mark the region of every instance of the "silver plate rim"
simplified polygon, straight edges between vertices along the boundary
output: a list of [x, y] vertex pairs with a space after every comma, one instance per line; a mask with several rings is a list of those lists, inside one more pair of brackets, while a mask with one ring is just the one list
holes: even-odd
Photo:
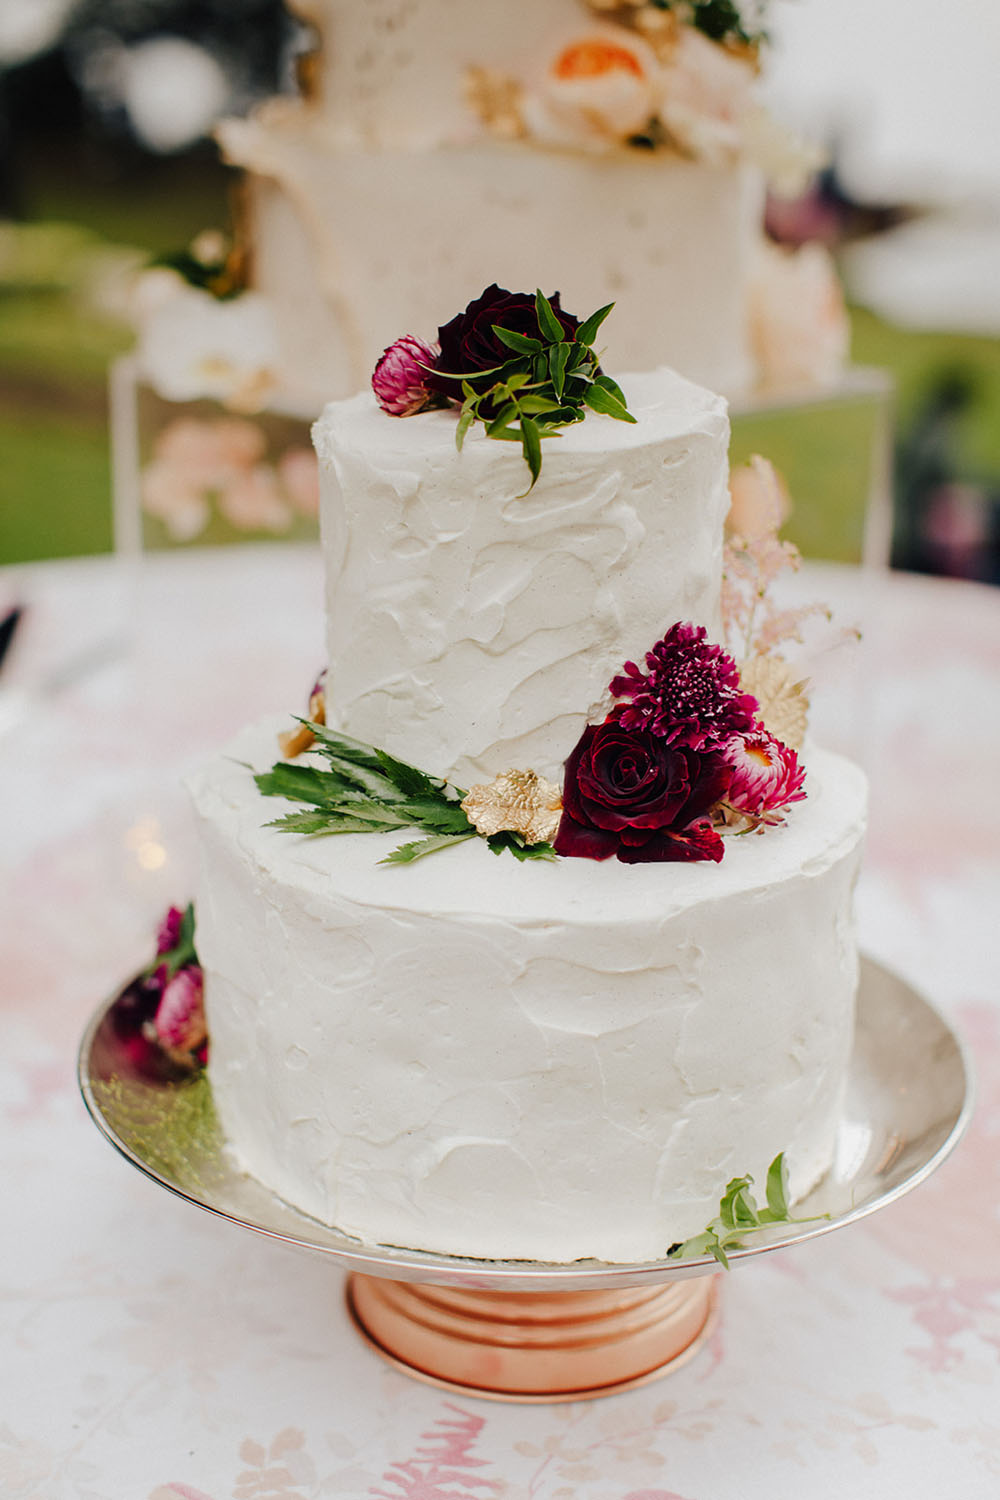
[[[273, 1241], [323, 1255], [349, 1271], [398, 1280], [523, 1293], [604, 1289], [659, 1283], [713, 1274], [720, 1268], [712, 1257], [625, 1263], [584, 1260], [568, 1264], [470, 1259], [396, 1247], [365, 1245], [319, 1223], [280, 1200], [249, 1175], [227, 1165], [221, 1148], [211, 1162], [228, 1180], [250, 1186], [264, 1206], [267, 1217], [236, 1212], [209, 1190], [173, 1180], [119, 1134], [96, 1094], [102, 1080], [95, 1066], [95, 1045], [118, 1000], [117, 995], [97, 1007], [83, 1034], [78, 1052], [78, 1082], [87, 1111], [102, 1135], [133, 1167], [168, 1192], [209, 1213]], [[876, 991], [894, 991], [901, 1020], [927, 1028], [936, 1038], [913, 1075], [916, 1082], [927, 1081], [934, 1067], [948, 1066], [952, 1076], [951, 1095], [932, 1127], [926, 1153], [887, 1185], [824, 1219], [756, 1232], [751, 1242], [728, 1253], [731, 1265], [814, 1240], [862, 1220], [892, 1204], [924, 1182], [949, 1157], [964, 1135], [974, 1111], [973, 1071], [967, 1045], [934, 1005], [890, 968], [862, 954], [858, 1002], [858, 1034], [878, 1019]], [[824, 1181], [796, 1209], [802, 1216], [822, 1211], [831, 1186]], [[860, 1055], [857, 1038], [848, 1085], [855, 1084], [869, 1059]], [[155, 1086], [127, 1069], [124, 1076], [153, 1092]], [[899, 1149], [889, 1154], [884, 1171], [901, 1155]]]

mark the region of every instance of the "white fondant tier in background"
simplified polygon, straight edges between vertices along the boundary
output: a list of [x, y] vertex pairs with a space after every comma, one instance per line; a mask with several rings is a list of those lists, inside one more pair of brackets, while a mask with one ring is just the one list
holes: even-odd
[[711, 166], [623, 146], [596, 154], [484, 139], [472, 144], [446, 144], [426, 151], [345, 146], [316, 109], [279, 99], [251, 119], [226, 121], [218, 132], [227, 158], [250, 172], [249, 229], [254, 251], [254, 284], [272, 300], [282, 336], [282, 380], [304, 398], [345, 396], [367, 384], [381, 350], [407, 332], [432, 340], [438, 328], [494, 280], [513, 290], [561, 292], [564, 307], [582, 318], [611, 301], [617, 308], [600, 333], [608, 369], [650, 369], [664, 361], [715, 390], [739, 394], [751, 381], [747, 296], [764, 201], [760, 175], [746, 166]]
[[468, 137], [478, 124], [463, 97], [462, 79], [469, 65], [480, 65], [531, 82], [569, 42], [600, 29], [598, 18], [582, 0], [501, 0], [497, 3], [470, 0], [293, 0], [292, 6], [316, 26], [320, 44], [319, 106], [332, 136], [339, 145], [417, 150]]
[[194, 778], [192, 788], [202, 836], [203, 870], [197, 897], [199, 954], [205, 967], [214, 1097], [230, 1145], [245, 1168], [304, 1212], [364, 1241], [491, 1258], [648, 1260], [707, 1225], [729, 1177], [751, 1171], [760, 1185], [771, 1157], [785, 1149], [795, 1196], [806, 1191], [830, 1163], [852, 1033], [857, 961], [851, 899], [865, 823], [865, 779], [854, 765], [815, 749], [808, 753], [808, 799], [792, 808], [786, 828], [728, 840], [722, 864], [620, 866], [575, 860], [520, 865], [474, 841], [407, 868], [378, 866], [400, 835], [340, 836], [309, 840], [261, 826], [285, 805], [259, 796], [244, 761], [263, 768], [275, 758], [275, 724], [250, 730]]
[[313, 432], [321, 467], [321, 515], [326, 566], [328, 626], [328, 722], [462, 785], [520, 766], [555, 776], [622, 662], [641, 657], [677, 619], [717, 627], [723, 520], [728, 507], [727, 464], [728, 425], [724, 401], [663, 369], [621, 379], [636, 424], [594, 414], [543, 443], [543, 471], [533, 490], [520, 448], [471, 430], [460, 453], [455, 447], [456, 413], [439, 410], [396, 419], [381, 412], [370, 393], [328, 407]]

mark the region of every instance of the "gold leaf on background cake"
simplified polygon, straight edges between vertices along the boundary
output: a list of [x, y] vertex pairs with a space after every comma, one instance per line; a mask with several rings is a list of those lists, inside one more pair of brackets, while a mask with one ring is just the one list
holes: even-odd
[[806, 680], [798, 678], [794, 669], [782, 657], [771, 655], [756, 655], [741, 664], [739, 670], [742, 689], [759, 700], [761, 719], [766, 729], [785, 744], [796, 750], [802, 746], [808, 723], [809, 700]]
[[521, 108], [522, 88], [515, 79], [498, 71], [471, 65], [466, 71], [463, 81], [463, 91], [466, 102], [484, 124], [497, 135], [505, 139], [518, 139], [526, 133]]
[[480, 834], [485, 837], [507, 831], [520, 833], [528, 844], [547, 842], [554, 837], [560, 822], [562, 807], [561, 792], [557, 786], [532, 771], [511, 770], [497, 777], [492, 784], [473, 786], [462, 802], [461, 807]]

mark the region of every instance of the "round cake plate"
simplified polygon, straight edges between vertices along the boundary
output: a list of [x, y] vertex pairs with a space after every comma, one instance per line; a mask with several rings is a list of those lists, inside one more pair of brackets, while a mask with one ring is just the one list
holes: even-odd
[[[467, 1259], [395, 1247], [367, 1246], [311, 1219], [280, 1200], [232, 1162], [213, 1111], [207, 1075], [181, 1075], [146, 1042], [120, 996], [100, 1007], [86, 1030], [79, 1053], [79, 1079], [84, 1101], [98, 1128], [129, 1161], [160, 1185], [197, 1206], [266, 1237], [322, 1254], [349, 1270], [348, 1303], [358, 1328], [383, 1355], [411, 1375], [462, 1393], [515, 1401], [557, 1401], [609, 1394], [658, 1377], [692, 1354], [710, 1333], [716, 1309], [717, 1263], [710, 1257], [624, 1264], [582, 1260], [567, 1264]], [[862, 960], [854, 1045], [832, 1167], [818, 1187], [794, 1209], [801, 1221], [754, 1232], [744, 1247], [728, 1252], [731, 1264], [828, 1234], [883, 1208], [922, 1182], [943, 1162], [962, 1136], [972, 1111], [971, 1074], [962, 1044], [943, 1018], [908, 983], [868, 958]]]

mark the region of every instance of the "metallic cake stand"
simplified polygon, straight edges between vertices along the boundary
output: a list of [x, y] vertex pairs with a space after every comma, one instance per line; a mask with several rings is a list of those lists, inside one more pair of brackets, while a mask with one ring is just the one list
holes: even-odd
[[[207, 1075], [183, 1076], [145, 1041], [125, 993], [98, 1010], [82, 1039], [78, 1078], [88, 1110], [102, 1133], [134, 1166], [181, 1198], [257, 1233], [323, 1255], [349, 1270], [348, 1303], [359, 1330], [380, 1353], [412, 1376], [468, 1394], [518, 1401], [559, 1401], [609, 1394], [657, 1378], [693, 1354], [710, 1333], [717, 1303], [718, 1265], [709, 1257], [624, 1264], [582, 1260], [568, 1264], [464, 1259], [399, 1248], [366, 1246], [297, 1212], [232, 1164], [213, 1110]], [[862, 961], [856, 1035], [833, 1167], [810, 1197], [796, 1206], [796, 1215], [828, 1217], [756, 1232], [729, 1257], [732, 1264], [838, 1230], [893, 1202], [929, 1176], [957, 1144], [971, 1115], [970, 1073], [960, 1042], [944, 1020], [906, 982], [869, 960]]]

